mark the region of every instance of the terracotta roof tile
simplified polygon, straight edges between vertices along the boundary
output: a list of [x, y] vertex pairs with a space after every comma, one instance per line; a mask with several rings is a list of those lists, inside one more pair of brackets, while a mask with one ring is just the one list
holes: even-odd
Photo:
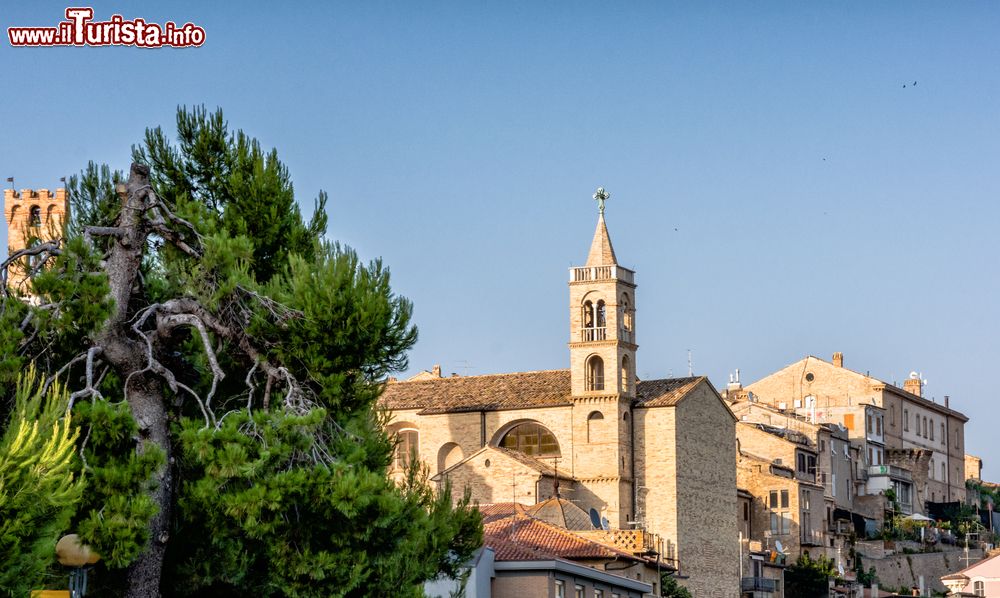
[[478, 504], [477, 507], [482, 515], [483, 525], [496, 520], [508, 517], [516, 513], [525, 513], [526, 506], [520, 503], [506, 502], [504, 503], [498, 503]]
[[706, 379], [703, 375], [698, 377], [676, 378], [641, 381], [637, 384], [636, 391], [637, 398], [635, 403], [639, 406], [650, 407], [670, 406], [675, 405], [692, 389], [701, 381]]
[[495, 520], [484, 524], [485, 543], [497, 552], [497, 560], [503, 560], [501, 552], [509, 548], [509, 543], [516, 545], [519, 550], [528, 551], [535, 554], [535, 559], [556, 557], [567, 559], [589, 559], [622, 558], [642, 560], [630, 553], [583, 538], [571, 532], [527, 515], [516, 514], [505, 518]]
[[389, 383], [379, 401], [385, 406], [393, 410], [422, 409], [421, 414], [467, 411], [496, 410], [570, 405], [570, 370], [550, 370], [543, 371], [447, 378]]
[[[421, 415], [468, 411], [517, 409], [541, 407], [571, 406], [571, 375], [568, 369], [460, 377], [440, 378], [429, 380], [394, 382], [387, 385], [379, 403], [390, 410], [418, 409]], [[706, 377], [696, 377], [640, 381], [637, 385], [637, 406], [655, 407], [676, 405], [689, 391]]]

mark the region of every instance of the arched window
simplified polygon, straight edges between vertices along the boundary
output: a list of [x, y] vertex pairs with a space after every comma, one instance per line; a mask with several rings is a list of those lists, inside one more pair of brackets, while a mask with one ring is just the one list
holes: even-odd
[[985, 586], [983, 581], [974, 581], [974, 596], [986, 597], [985, 590]]
[[623, 416], [623, 422], [624, 432], [627, 438], [630, 434], [631, 424], [630, 415], [627, 411]]
[[629, 300], [628, 294], [623, 294], [621, 299], [622, 303], [622, 326], [625, 331], [633, 331], [633, 314]]
[[599, 411], [593, 411], [588, 415], [587, 422], [587, 439], [588, 443], [596, 441], [597, 436], [597, 432], [604, 418], [603, 414]]
[[595, 355], [588, 359], [587, 364], [587, 369], [586, 390], [591, 391], [603, 391], [605, 387], [604, 382], [604, 366], [603, 361], [600, 357]]
[[499, 444], [503, 448], [517, 451], [528, 455], [540, 457], [556, 457], [560, 456], [559, 446], [553, 433], [542, 425], [534, 422], [526, 422], [513, 427], [504, 435]]
[[413, 458], [417, 455], [419, 450], [418, 437], [418, 430], [404, 428], [396, 431], [396, 438], [397, 442], [395, 450], [393, 463], [394, 469], [402, 470], [407, 468], [410, 464]]
[[630, 360], [627, 355], [622, 357], [621, 372], [621, 388], [622, 392], [628, 392], [630, 387]]
[[29, 214], [29, 226], [36, 227], [40, 227], [42, 223], [41, 220], [41, 210], [39, 206], [35, 205], [31, 206]]
[[51, 225], [53, 222], [53, 215], [57, 205], [53, 204], [48, 206], [46, 213], [46, 219], [45, 221], [46, 225]]
[[946, 465], [945, 463], [941, 463], [941, 481], [948, 483], [947, 482], [947, 474]]
[[581, 321], [584, 329], [590, 329], [594, 328], [594, 318], [593, 305], [591, 301], [587, 299], [582, 306], [582, 316]]
[[449, 442], [442, 446], [438, 453], [438, 473], [445, 470], [460, 462], [464, 457], [462, 449], [457, 443]]
[[932, 442], [934, 439], [934, 426], [933, 419], [930, 420], [930, 425], [929, 432], [930, 434], [929, 438]]
[[926, 438], [928, 437], [928, 421], [926, 416], [924, 417], [923, 418], [923, 437]]
[[904, 409], [903, 412], [903, 419], [904, 431], [909, 431], [910, 425], [910, 421], [909, 416], [908, 409]]
[[19, 213], [20, 206], [16, 205], [14, 205], [11, 210], [11, 216], [10, 223], [8, 224], [13, 224], [18, 216], [18, 211]]
[[945, 424], [942, 422], [940, 425], [940, 440], [942, 444], [946, 444], [946, 433]]

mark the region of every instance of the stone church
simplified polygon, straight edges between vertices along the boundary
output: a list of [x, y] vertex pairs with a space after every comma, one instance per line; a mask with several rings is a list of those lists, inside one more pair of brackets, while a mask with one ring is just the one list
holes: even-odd
[[450, 481], [458, 494], [467, 487], [479, 504], [514, 503], [533, 505], [557, 495], [604, 520], [610, 530], [639, 530], [657, 540], [652, 548], [678, 570], [677, 579], [697, 597], [736, 597], [739, 593], [735, 433], [736, 418], [706, 377], [642, 380], [636, 378], [637, 334], [635, 272], [618, 264], [604, 217], [603, 190], [599, 190], [600, 214], [585, 265], [569, 269], [569, 369], [441, 378], [439, 367], [406, 381], [389, 382], [380, 402], [392, 413], [390, 429], [400, 439], [394, 469], [401, 470], [415, 454], [429, 469], [436, 483]]

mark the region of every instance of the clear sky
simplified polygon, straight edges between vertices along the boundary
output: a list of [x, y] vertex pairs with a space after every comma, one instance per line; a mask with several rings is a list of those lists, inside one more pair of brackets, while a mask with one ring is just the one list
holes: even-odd
[[[16, 177], [16, 187], [52, 188], [91, 159], [127, 170], [130, 147], [154, 124], [172, 129], [177, 104], [221, 106], [232, 125], [279, 149], [306, 209], [321, 188], [330, 192], [330, 236], [390, 265], [396, 289], [413, 300], [421, 339], [411, 354], [411, 374], [439, 362], [446, 373], [468, 374], [568, 367], [567, 266], [584, 262], [597, 215], [592, 193], [601, 184], [611, 192], [606, 216], [620, 262], [638, 271], [638, 374], [644, 378], [686, 374], [689, 348], [696, 371], [722, 387], [736, 367], [748, 383], [804, 356], [845, 352], [845, 366], [900, 384], [912, 369], [923, 373], [927, 394], [970, 415], [966, 450], [986, 458], [986, 477], [1000, 478], [999, 387], [1000, 207], [1000, 4], [983, 2], [721, 3], [356, 2], [240, 3], [94, 2], [97, 20], [116, 12], [154, 22], [194, 22], [207, 30], [205, 46], [195, 49], [76, 48], [0, 49], [5, 94], [0, 105], [0, 175]], [[3, 3], [0, 24], [48, 26], [61, 20], [65, 2]]]

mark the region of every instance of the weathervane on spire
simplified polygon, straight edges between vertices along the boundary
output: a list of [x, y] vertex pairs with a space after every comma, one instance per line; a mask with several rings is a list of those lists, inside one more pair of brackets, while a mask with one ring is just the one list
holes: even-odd
[[605, 202], [610, 198], [610, 194], [602, 187], [599, 187], [593, 196], [593, 197], [598, 203], [600, 214], [603, 216], [605, 209]]

